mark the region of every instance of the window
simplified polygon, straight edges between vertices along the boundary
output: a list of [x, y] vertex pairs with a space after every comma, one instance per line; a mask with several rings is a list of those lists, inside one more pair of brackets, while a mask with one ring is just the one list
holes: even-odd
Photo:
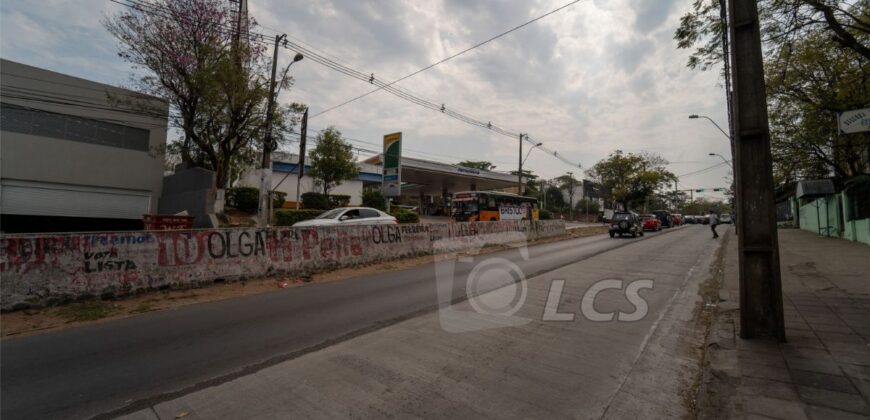
[[380, 217], [380, 215], [376, 210], [370, 209], [359, 209], [359, 213], [362, 218], [373, 218]]
[[341, 219], [344, 220], [350, 220], [359, 219], [361, 218], [360, 211], [357, 209], [352, 209], [347, 211], [342, 215]]
[[3, 103], [0, 109], [0, 125], [3, 131], [47, 137], [66, 140], [148, 152], [150, 131], [143, 129], [86, 118], [39, 110]]

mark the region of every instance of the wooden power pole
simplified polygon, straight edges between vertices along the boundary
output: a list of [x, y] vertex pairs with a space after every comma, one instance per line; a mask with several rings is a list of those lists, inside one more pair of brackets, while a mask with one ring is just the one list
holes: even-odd
[[729, 0], [733, 74], [733, 122], [734, 162], [738, 218], [737, 222], [740, 281], [740, 334], [742, 338], [771, 338], [785, 340], [785, 335], [773, 181], [772, 176], [772, 163], [759, 20], [756, 0]]

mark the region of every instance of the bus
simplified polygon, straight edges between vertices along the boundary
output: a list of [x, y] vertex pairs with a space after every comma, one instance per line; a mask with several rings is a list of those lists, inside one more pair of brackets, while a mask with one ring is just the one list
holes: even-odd
[[452, 194], [452, 218], [459, 222], [482, 221], [515, 220], [539, 220], [538, 200], [532, 197], [527, 197], [514, 194], [490, 191], [465, 191]]

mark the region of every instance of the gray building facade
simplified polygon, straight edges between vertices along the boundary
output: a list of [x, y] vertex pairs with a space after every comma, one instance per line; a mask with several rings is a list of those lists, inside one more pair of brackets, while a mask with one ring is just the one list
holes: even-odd
[[169, 106], [163, 99], [6, 60], [0, 60], [0, 187], [0, 231], [12, 232], [107, 230], [141, 228], [143, 214], [157, 212], [162, 186]]

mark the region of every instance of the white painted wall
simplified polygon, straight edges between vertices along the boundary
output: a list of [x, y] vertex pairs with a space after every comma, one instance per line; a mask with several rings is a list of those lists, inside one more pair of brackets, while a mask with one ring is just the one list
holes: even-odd
[[[286, 201], [295, 201], [296, 193], [297, 175], [294, 173], [288, 175], [286, 172], [273, 172], [272, 177], [272, 189], [286, 193]], [[356, 180], [352, 180], [343, 182], [330, 191], [330, 195], [350, 195], [350, 205], [354, 206], [358, 206], [362, 204], [362, 197], [363, 185], [362, 181]], [[239, 186], [259, 188], [260, 184], [260, 169], [247, 171], [236, 184]], [[313, 178], [305, 175], [300, 182], [300, 195], [309, 192], [322, 192], [321, 188], [316, 187]]]

